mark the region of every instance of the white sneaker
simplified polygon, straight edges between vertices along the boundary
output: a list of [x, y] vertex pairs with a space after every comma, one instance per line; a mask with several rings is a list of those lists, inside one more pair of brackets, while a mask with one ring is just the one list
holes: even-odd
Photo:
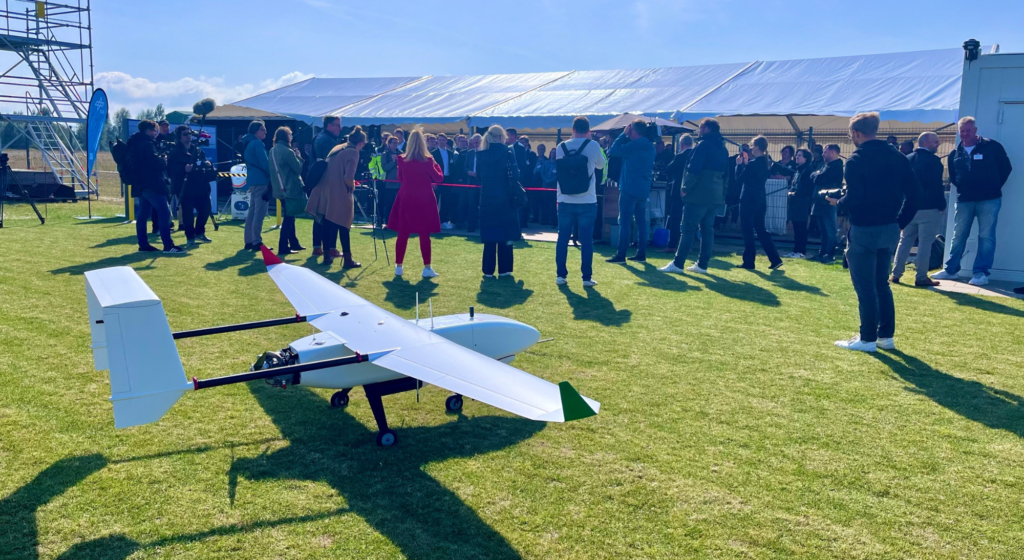
[[485, 274], [483, 277], [486, 279], [494, 279], [497, 277], [493, 274]]
[[583, 287], [593, 287], [597, 285], [599, 283], [595, 280], [591, 279], [592, 280], [586, 280], [582, 282]]
[[395, 276], [402, 276], [404, 271], [403, 266], [401, 265], [396, 265], [395, 270]]
[[662, 267], [658, 268], [658, 270], [663, 272], [670, 273], [683, 274], [684, 270], [675, 265], [674, 261], [670, 261], [670, 262]]
[[895, 343], [893, 338], [878, 338], [876, 344], [877, 348], [891, 351], [896, 349]]
[[865, 342], [861, 341], [860, 336], [857, 335], [848, 340], [841, 340], [834, 343], [837, 347], [854, 351], [869, 352], [873, 352], [877, 351], [877, 346], [876, 342]]
[[709, 272], [705, 269], [700, 267], [696, 264], [694, 264], [686, 268], [686, 270], [691, 272], [703, 274], [707, 274]]
[[506, 273], [501, 273], [497, 276], [502, 277], [506, 277], [511, 276], [514, 274], [511, 272], [504, 272]]
[[989, 283], [988, 277], [983, 273], [979, 273], [974, 275], [972, 279], [968, 282], [970, 285], [977, 286], [983, 286]]
[[434, 271], [431, 267], [428, 266], [423, 269], [422, 273], [422, 277], [427, 278], [432, 278], [440, 275]]
[[931, 278], [934, 280], [957, 280], [959, 279], [958, 275], [949, 273], [945, 269], [939, 272], [932, 275]]
[[567, 284], [567, 280], [563, 277], [557, 277], [556, 280], [556, 285], [565, 285]]
[[449, 221], [442, 224], [442, 229], [454, 229], [454, 225], [453, 223]]

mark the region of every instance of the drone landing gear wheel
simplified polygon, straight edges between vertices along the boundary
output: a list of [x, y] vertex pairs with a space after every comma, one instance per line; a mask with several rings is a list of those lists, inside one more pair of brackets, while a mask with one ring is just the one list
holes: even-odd
[[348, 389], [341, 391], [337, 392], [332, 395], [330, 401], [331, 407], [336, 408], [345, 408], [349, 403]]
[[448, 397], [445, 402], [445, 407], [447, 412], [458, 412], [462, 410], [463, 404], [463, 400], [462, 396], [456, 394]]
[[386, 429], [378, 433], [376, 440], [378, 446], [384, 447], [388, 447], [392, 446], [397, 442], [397, 436], [394, 430]]

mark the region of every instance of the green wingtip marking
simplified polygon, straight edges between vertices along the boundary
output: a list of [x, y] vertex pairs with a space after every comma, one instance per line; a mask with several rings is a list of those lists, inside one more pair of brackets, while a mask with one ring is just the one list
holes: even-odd
[[597, 414], [572, 386], [568, 381], [559, 382], [560, 396], [563, 410], [564, 420], [568, 422], [593, 416]]

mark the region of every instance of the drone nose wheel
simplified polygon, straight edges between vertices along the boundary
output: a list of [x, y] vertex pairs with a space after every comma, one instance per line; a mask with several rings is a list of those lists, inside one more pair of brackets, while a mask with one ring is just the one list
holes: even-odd
[[456, 394], [448, 397], [445, 402], [445, 407], [447, 412], [458, 412], [462, 410], [463, 404], [463, 399], [461, 395]]
[[397, 436], [395, 432], [389, 428], [378, 433], [376, 440], [378, 446], [385, 447], [389, 447], [395, 444], [397, 440]]
[[349, 389], [345, 389], [345, 390], [334, 393], [331, 397], [330, 401], [331, 407], [336, 408], [342, 408], [346, 407], [349, 403]]

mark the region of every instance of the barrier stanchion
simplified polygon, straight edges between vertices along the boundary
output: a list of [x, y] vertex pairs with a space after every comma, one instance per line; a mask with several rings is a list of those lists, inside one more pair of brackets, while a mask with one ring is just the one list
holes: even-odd
[[281, 228], [283, 220], [282, 209], [282, 203], [280, 199], [276, 199], [276, 228]]
[[123, 223], [129, 224], [135, 222], [135, 216], [134, 212], [135, 208], [134, 201], [132, 194], [132, 185], [128, 183], [126, 193], [126, 211], [127, 221]]

